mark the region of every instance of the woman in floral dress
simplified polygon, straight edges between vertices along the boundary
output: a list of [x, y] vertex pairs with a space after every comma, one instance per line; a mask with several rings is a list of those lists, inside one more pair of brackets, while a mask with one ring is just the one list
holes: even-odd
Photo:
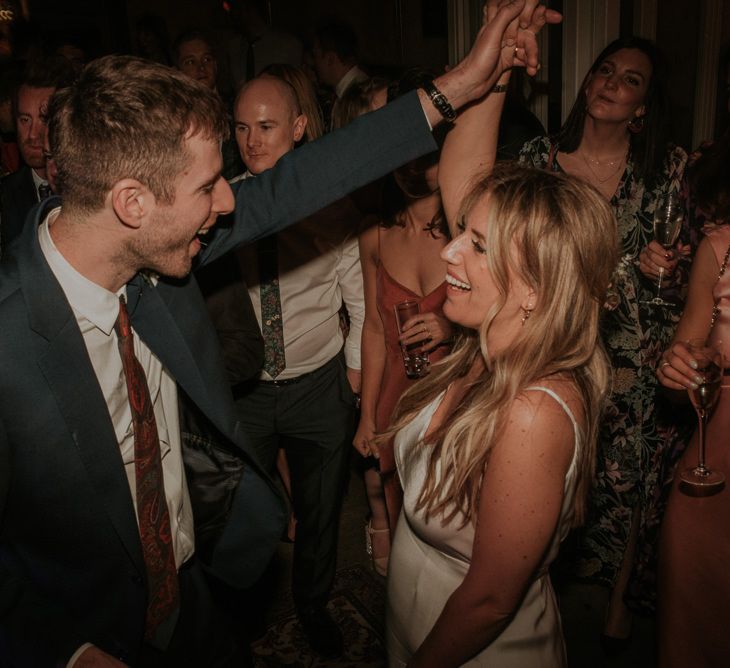
[[[620, 253], [603, 322], [602, 338], [614, 369], [613, 391], [601, 427], [595, 482], [586, 524], [578, 540], [576, 575], [582, 580], [599, 584], [611, 589], [603, 636], [604, 646], [610, 649], [630, 637], [631, 617], [623, 597], [636, 562], [637, 544], [650, 510], [654, 512], [653, 500], [664, 452], [674, 440], [668, 430], [654, 372], [658, 358], [671, 339], [680, 314], [682, 290], [687, 281], [690, 247], [686, 228], [675, 251], [668, 254], [653, 238], [653, 214], [656, 203], [671, 190], [679, 188], [687, 156], [681, 148], [667, 148], [667, 111], [661, 77], [661, 60], [654, 46], [646, 40], [633, 38], [609, 43], [592, 66], [564, 126], [555, 137], [540, 137], [524, 145], [520, 160], [533, 165], [578, 176], [592, 183], [610, 201], [617, 220]], [[663, 299], [679, 304], [675, 307], [649, 306], [643, 303], [656, 295], [659, 267], [664, 267]]]

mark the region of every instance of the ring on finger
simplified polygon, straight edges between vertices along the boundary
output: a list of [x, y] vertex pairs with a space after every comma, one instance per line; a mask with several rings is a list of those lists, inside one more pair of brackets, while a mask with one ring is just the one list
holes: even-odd
[[665, 360], [662, 363], [660, 366], [660, 370], [662, 370], [663, 371], [665, 367], [670, 366], [671, 366], [671, 363]]

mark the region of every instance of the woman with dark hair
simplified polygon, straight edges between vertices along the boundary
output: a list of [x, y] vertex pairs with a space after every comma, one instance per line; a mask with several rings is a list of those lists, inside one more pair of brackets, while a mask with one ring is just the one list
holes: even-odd
[[[687, 279], [687, 263], [681, 261], [689, 252], [689, 236], [686, 225], [676, 250], [667, 251], [654, 240], [653, 214], [656, 203], [681, 184], [687, 154], [680, 148], [668, 146], [669, 113], [663, 80], [663, 61], [656, 47], [645, 39], [631, 38], [613, 41], [601, 52], [583, 81], [580, 93], [562, 129], [553, 137], [537, 138], [523, 147], [521, 161], [543, 168], [575, 175], [594, 185], [610, 203], [616, 217], [620, 254], [602, 326], [602, 340], [613, 366], [614, 380], [609, 405], [601, 425], [596, 476], [585, 528], [579, 537], [577, 575], [581, 580], [599, 584], [611, 589], [602, 641], [608, 652], [620, 648], [630, 635], [631, 617], [624, 598], [636, 561], [636, 549], [652, 503], [664, 454], [672, 439], [661, 399], [657, 398], [654, 371], [658, 358], [671, 339], [681, 311], [681, 290]], [[678, 304], [672, 307], [646, 305], [655, 294], [660, 267], [664, 273], [662, 297]], [[650, 561], [651, 545], [641, 543], [641, 554]]]
[[[441, 308], [446, 295], [445, 263], [439, 256], [449, 239], [438, 186], [439, 151], [408, 163], [394, 172], [392, 181], [385, 186], [385, 210], [381, 221], [363, 232], [359, 240], [365, 292], [365, 319], [362, 338], [362, 386], [361, 417], [353, 445], [364, 457], [373, 456], [378, 459], [379, 470], [366, 469], [365, 479], [371, 513], [366, 529], [368, 550], [371, 554], [375, 570], [382, 575], [386, 575], [391, 539], [402, 504], [402, 490], [396, 473], [391, 441], [378, 444], [375, 436], [386, 429], [395, 405], [410, 383], [404, 368], [401, 345], [421, 344], [419, 350], [428, 353], [432, 364], [448, 353], [451, 327]], [[404, 324], [402, 336], [398, 330], [394, 308], [395, 304], [408, 300], [419, 301], [420, 314]], [[409, 72], [389, 90], [389, 97], [397, 96], [416, 87], [424, 72]]]

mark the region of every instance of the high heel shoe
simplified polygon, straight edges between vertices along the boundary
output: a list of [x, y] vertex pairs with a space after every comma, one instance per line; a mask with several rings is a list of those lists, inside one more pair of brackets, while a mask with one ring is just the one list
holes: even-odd
[[370, 556], [375, 572], [384, 577], [387, 575], [389, 555], [378, 557], [374, 554], [372, 538], [373, 534], [390, 533], [390, 528], [376, 529], [372, 529], [372, 520], [367, 520], [365, 527], [366, 551], [369, 556]]

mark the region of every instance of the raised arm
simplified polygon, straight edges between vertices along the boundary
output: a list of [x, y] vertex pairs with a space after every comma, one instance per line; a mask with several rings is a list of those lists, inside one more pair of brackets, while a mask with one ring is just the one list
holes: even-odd
[[489, 0], [484, 7], [484, 24], [479, 34], [492, 30], [504, 32], [498, 55], [496, 87], [480, 99], [464, 108], [459, 115], [451, 132], [447, 135], [439, 165], [439, 181], [444, 209], [452, 231], [461, 200], [467, 192], [474, 177], [491, 171], [496, 157], [499, 126], [511, 67], [523, 66], [533, 75], [538, 69], [536, 35], [546, 23], [558, 23], [561, 19], [561, 15], [538, 4], [538, 0], [528, 0], [524, 5], [522, 12], [505, 26], [504, 22], [510, 17], [499, 0]]
[[[408, 161], [435, 150], [436, 146], [429, 129], [444, 120], [424, 90], [419, 90], [396, 100], [383, 108], [359, 118], [344, 128], [288, 153], [270, 170], [265, 171], [255, 179], [248, 179], [236, 185], [235, 225], [231, 228], [218, 230], [201, 256], [201, 262], [205, 263], [238, 245], [278, 231], [311, 214], [359, 187], [389, 172]], [[504, 63], [500, 62], [504, 33], [511, 22], [527, 7], [531, 7], [535, 0], [503, 0], [492, 21], [480, 31], [469, 54], [450, 71], [437, 78], [434, 83], [455, 110], [483, 97], [504, 70]], [[524, 51], [517, 51], [529, 62], [537, 63], [537, 51], [526, 36]]]
[[554, 399], [539, 390], [525, 393], [515, 401], [502, 436], [494, 447], [482, 481], [475, 537], [470, 567], [463, 581], [450, 597], [435, 625], [407, 665], [411, 668], [444, 668], [460, 666], [491, 643], [506, 626], [535, 577], [555, 532], [563, 500], [565, 476], [574, 453], [574, 434], [572, 422]]

